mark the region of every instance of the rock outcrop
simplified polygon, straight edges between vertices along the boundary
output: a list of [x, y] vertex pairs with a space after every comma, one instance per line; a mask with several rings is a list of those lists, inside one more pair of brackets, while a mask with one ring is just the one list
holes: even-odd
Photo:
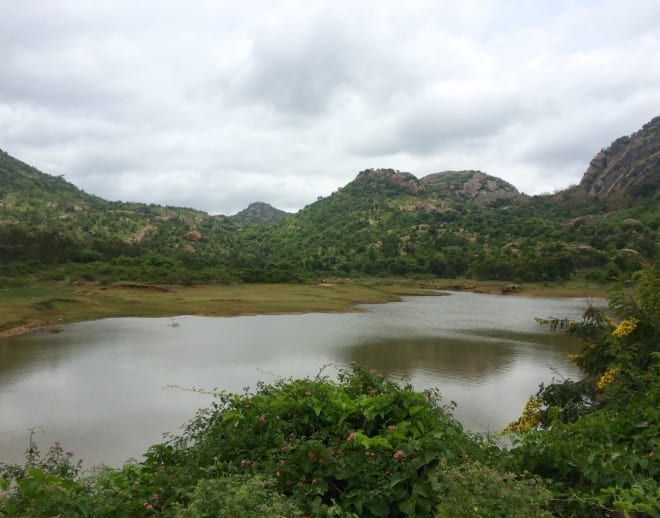
[[413, 174], [406, 172], [402, 172], [392, 169], [369, 169], [359, 173], [353, 183], [357, 185], [365, 184], [370, 188], [376, 190], [380, 190], [389, 188], [398, 191], [404, 191], [413, 194], [417, 194], [424, 190], [424, 186]]
[[472, 201], [478, 204], [490, 204], [502, 200], [511, 200], [521, 196], [519, 192], [514, 186], [499, 178], [488, 175], [480, 171], [445, 171], [427, 175], [421, 179], [421, 183], [428, 189], [447, 193], [462, 199]]
[[630, 136], [621, 137], [615, 141], [606, 149], [601, 150], [592, 160], [580, 183], [580, 187], [594, 196], [605, 197], [618, 193], [639, 197], [653, 198], [658, 197], [660, 190], [660, 117], [656, 117]]

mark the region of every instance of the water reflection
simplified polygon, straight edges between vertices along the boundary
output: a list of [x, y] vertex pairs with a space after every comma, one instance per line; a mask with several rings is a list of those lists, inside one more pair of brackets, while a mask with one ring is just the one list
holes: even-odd
[[505, 342], [477, 342], [468, 339], [452, 338], [414, 338], [405, 340], [397, 339], [362, 343], [343, 349], [343, 360], [347, 362], [352, 359], [359, 363], [372, 366], [395, 377], [411, 377], [422, 368], [451, 379], [464, 380], [469, 383], [477, 383], [510, 364], [514, 357], [514, 346]]

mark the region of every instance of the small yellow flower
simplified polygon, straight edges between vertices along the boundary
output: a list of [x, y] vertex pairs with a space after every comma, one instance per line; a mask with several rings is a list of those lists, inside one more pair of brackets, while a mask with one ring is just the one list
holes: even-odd
[[633, 332], [636, 328], [639, 322], [639, 318], [631, 317], [630, 318], [624, 319], [616, 328], [612, 333], [615, 338], [622, 338], [627, 336]]
[[567, 359], [573, 362], [575, 362], [581, 356], [578, 354], [568, 354], [567, 357]]
[[526, 403], [521, 416], [518, 421], [511, 423], [504, 428], [503, 432], [511, 431], [520, 433], [535, 429], [540, 422], [540, 410], [543, 405], [542, 401], [535, 396], [531, 396]]
[[598, 390], [603, 390], [609, 385], [615, 381], [617, 377], [620, 373], [620, 368], [616, 367], [612, 367], [605, 372], [601, 377], [597, 383]]

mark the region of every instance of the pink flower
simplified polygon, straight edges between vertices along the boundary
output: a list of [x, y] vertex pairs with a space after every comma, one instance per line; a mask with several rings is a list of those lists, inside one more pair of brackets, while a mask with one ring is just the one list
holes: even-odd
[[252, 468], [256, 468], [258, 464], [258, 462], [256, 461], [254, 461], [251, 466]]
[[320, 460], [319, 458], [319, 464], [323, 464], [325, 463], [325, 459], [321, 458]]
[[404, 451], [400, 450], [395, 452], [394, 451], [393, 457], [395, 458], [399, 458], [405, 455]]
[[276, 477], [280, 477], [281, 475], [280, 471], [276, 471], [275, 473]]
[[135, 481], [134, 484], [135, 486], [139, 486], [140, 484], [140, 482], [139, 481]]
[[310, 396], [313, 394], [309, 391], [306, 391], [305, 394], [305, 396]]
[[246, 466], [247, 462], [244, 458], [240, 463], [240, 467], [243, 468]]
[[282, 465], [285, 464], [285, 460], [284, 459], [280, 459], [279, 463]]
[[352, 432], [348, 435], [347, 440], [348, 441], [349, 441], [353, 440], [355, 436], [355, 432]]
[[265, 421], [265, 415], [261, 414], [263, 415], [260, 415], [259, 419], [261, 422]]
[[146, 502], [145, 501], [144, 506], [147, 510], [153, 510], [153, 505], [151, 503]]
[[388, 428], [388, 430], [397, 430], [397, 426], [395, 425], [390, 425], [386, 428]]
[[152, 497], [153, 500], [157, 500], [159, 499], [159, 495], [156, 493], [154, 493]]

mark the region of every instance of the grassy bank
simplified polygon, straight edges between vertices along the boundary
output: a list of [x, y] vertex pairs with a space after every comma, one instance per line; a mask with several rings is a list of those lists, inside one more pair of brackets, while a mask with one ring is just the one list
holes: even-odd
[[[49, 328], [68, 323], [123, 316], [160, 317], [182, 315], [234, 316], [238, 315], [352, 311], [359, 304], [381, 303], [394, 301], [405, 295], [429, 295], [431, 289], [449, 289], [501, 294], [509, 284], [502, 282], [477, 282], [467, 279], [416, 281], [401, 279], [331, 279], [326, 282], [317, 284], [239, 284], [231, 285], [217, 284], [194, 286], [129, 284], [101, 285], [93, 283], [73, 284], [62, 282], [41, 282], [25, 286], [0, 288], [0, 338], [39, 328]], [[526, 284], [518, 287], [514, 294], [538, 296], [590, 297], [605, 296], [601, 286], [578, 281], [554, 284]]]
[[241, 315], [316, 312], [344, 312], [353, 310], [357, 304], [395, 301], [402, 295], [418, 295], [429, 293], [411, 283], [373, 283], [277, 284], [251, 284], [188, 286], [125, 284], [106, 286], [91, 284], [40, 283], [35, 285], [0, 289], [0, 337], [18, 334], [34, 329], [103, 318], [128, 316], [157, 317], [180, 315], [236, 316]]

